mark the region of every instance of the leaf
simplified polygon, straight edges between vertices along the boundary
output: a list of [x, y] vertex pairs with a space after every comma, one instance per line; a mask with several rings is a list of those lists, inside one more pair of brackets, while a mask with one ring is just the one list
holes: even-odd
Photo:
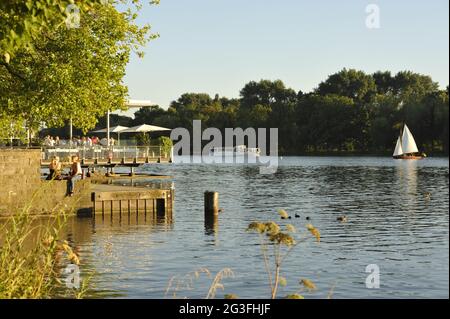
[[7, 52], [5, 52], [4, 55], [4, 59], [7, 64], [9, 64], [10, 60], [10, 54]]
[[305, 279], [301, 279], [300, 281], [300, 285], [301, 284], [306, 288], [311, 291], [314, 290], [316, 290], [316, 286], [315, 285], [311, 280]]
[[308, 224], [306, 225], [308, 232], [309, 230], [311, 234], [316, 238], [317, 242], [320, 242], [320, 234], [319, 230], [317, 230], [312, 224]]
[[279, 280], [279, 285], [285, 287], [287, 285], [287, 281], [285, 277], [281, 277], [280, 275]]
[[265, 223], [265, 232], [266, 232], [270, 235], [275, 235], [279, 233], [280, 232], [280, 228], [278, 224], [272, 221], [270, 222]]
[[80, 263], [79, 257], [74, 253], [73, 252], [68, 255], [68, 259], [74, 264], [79, 265]]
[[279, 208], [278, 213], [280, 216], [280, 217], [284, 218], [288, 218], [289, 216], [287, 212], [283, 209], [280, 209]]
[[281, 232], [274, 235], [269, 234], [269, 240], [278, 244], [286, 245], [287, 246], [291, 246], [295, 244], [295, 241], [293, 237], [288, 234]]
[[292, 233], [296, 233], [296, 229], [295, 226], [291, 225], [293, 224], [288, 224], [287, 226], [286, 224], [286, 229], [287, 231]]
[[224, 297], [224, 299], [239, 299], [239, 297], [235, 294], [225, 294]]
[[255, 231], [259, 233], [264, 233], [266, 229], [266, 225], [262, 223], [258, 222], [253, 222], [251, 223], [250, 223], [247, 229], [247, 231]]
[[304, 299], [304, 297], [302, 295], [298, 294], [292, 294], [288, 295], [284, 298], [287, 299]]

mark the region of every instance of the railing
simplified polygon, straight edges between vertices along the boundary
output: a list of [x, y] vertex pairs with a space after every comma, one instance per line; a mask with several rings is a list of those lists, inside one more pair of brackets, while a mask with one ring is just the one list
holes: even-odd
[[81, 160], [103, 160], [126, 159], [155, 158], [162, 158], [167, 159], [171, 156], [162, 150], [162, 146], [109, 146], [111, 147], [103, 146], [83, 146], [73, 147], [66, 146], [62, 147], [42, 147], [42, 160], [45, 161], [51, 160], [54, 156], [58, 156], [62, 162], [70, 160], [70, 157], [77, 154]]

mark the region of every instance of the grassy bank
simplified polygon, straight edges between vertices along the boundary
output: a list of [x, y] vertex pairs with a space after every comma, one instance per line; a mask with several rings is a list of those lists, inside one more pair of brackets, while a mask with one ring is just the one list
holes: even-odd
[[83, 296], [86, 285], [82, 283], [80, 289], [68, 288], [63, 278], [63, 266], [70, 264], [79, 266], [79, 258], [67, 241], [62, 240], [62, 232], [67, 220], [67, 214], [63, 211], [58, 212], [53, 219], [49, 219], [47, 223], [35, 225], [33, 221], [36, 217], [31, 216], [29, 212], [31, 204], [2, 221], [0, 227], [0, 299], [11, 298], [78, 298]]

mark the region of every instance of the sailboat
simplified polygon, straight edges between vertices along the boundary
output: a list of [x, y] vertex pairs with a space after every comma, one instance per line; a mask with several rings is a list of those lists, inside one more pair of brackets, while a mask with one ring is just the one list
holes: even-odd
[[403, 129], [403, 133], [398, 138], [396, 146], [393, 155], [393, 159], [423, 159], [425, 154], [419, 153], [416, 143], [412, 134], [406, 124], [405, 124]]

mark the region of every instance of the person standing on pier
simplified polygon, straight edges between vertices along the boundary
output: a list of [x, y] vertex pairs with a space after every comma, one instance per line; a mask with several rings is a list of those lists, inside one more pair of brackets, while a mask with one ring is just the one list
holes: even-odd
[[72, 163], [68, 179], [67, 186], [67, 190], [68, 196], [73, 196], [74, 193], [75, 181], [81, 179], [82, 171], [81, 165], [79, 161], [79, 157], [77, 155], [73, 155], [75, 156], [72, 156]]

